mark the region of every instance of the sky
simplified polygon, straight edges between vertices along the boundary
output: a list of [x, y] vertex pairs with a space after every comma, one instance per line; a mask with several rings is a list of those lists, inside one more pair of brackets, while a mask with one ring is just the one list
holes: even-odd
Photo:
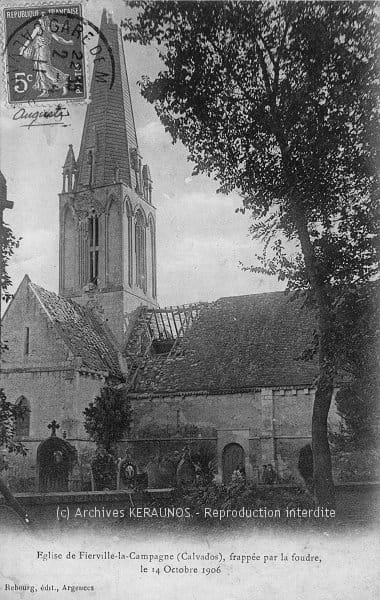
[[[153, 202], [157, 209], [157, 235], [158, 299], [161, 306], [214, 300], [220, 297], [267, 292], [284, 288], [275, 278], [243, 272], [239, 263], [253, 264], [255, 252], [260, 252], [260, 245], [249, 236], [250, 216], [234, 212], [242, 204], [238, 194], [222, 195], [216, 193], [218, 184], [206, 176], [192, 176], [193, 165], [188, 161], [186, 149], [179, 143], [173, 145], [158, 118], [153, 107], [141, 97], [137, 83], [145, 73], [153, 77], [161, 66], [155, 50], [126, 42], [125, 51], [139, 146], [144, 162], [149, 164], [153, 182]], [[26, 272], [34, 282], [52, 291], [58, 292], [58, 194], [62, 188], [62, 168], [69, 143], [73, 144], [75, 155], [78, 154], [86, 106], [74, 103], [68, 104], [69, 115], [67, 127], [20, 127], [21, 121], [13, 121], [14, 108], [8, 107], [3, 96], [0, 117], [0, 165], [8, 186], [8, 199], [14, 202], [14, 208], [5, 212], [4, 219], [22, 241], [11, 262], [9, 270], [15, 289]], [[123, 0], [89, 0], [84, 2], [84, 15], [99, 26], [103, 6], [112, 13], [115, 22], [119, 23], [127, 10]]]

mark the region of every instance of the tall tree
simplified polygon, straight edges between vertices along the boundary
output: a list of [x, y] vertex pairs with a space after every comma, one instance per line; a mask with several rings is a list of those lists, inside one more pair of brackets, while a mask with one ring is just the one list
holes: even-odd
[[[12, 297], [9, 290], [12, 284], [8, 271], [9, 260], [18, 246], [19, 241], [14, 235], [10, 227], [3, 222], [3, 212], [5, 208], [12, 208], [14, 203], [7, 201], [6, 193], [6, 184], [5, 179], [0, 172], [0, 360], [3, 350], [7, 350], [7, 345], [3, 341], [1, 335], [2, 301], [8, 302]], [[27, 451], [24, 445], [20, 442], [14, 440], [15, 429], [15, 425], [17, 417], [24, 418], [23, 409], [14, 405], [7, 401], [4, 390], [0, 387], [0, 449], [5, 448], [8, 452], [25, 455]], [[0, 491], [8, 504], [23, 520], [26, 524], [30, 522], [28, 515], [10, 491], [0, 475]]]
[[[2, 351], [7, 349], [6, 341], [2, 340], [1, 333], [2, 305], [11, 299], [10, 287], [13, 285], [8, 271], [9, 261], [20, 242], [15, 236], [11, 228], [3, 220], [4, 209], [13, 207], [13, 202], [7, 201], [7, 188], [5, 179], [2, 173], [0, 173], [0, 360]], [[24, 453], [23, 445], [13, 442], [14, 432], [14, 425], [18, 412], [17, 408], [10, 404], [5, 397], [4, 390], [0, 387], [0, 445], [6, 448], [11, 452], [19, 452]]]
[[[2, 339], [1, 332], [2, 306], [9, 302], [12, 296], [10, 290], [12, 283], [8, 270], [9, 261], [19, 244], [20, 240], [16, 238], [11, 228], [3, 220], [3, 213], [5, 208], [13, 208], [13, 203], [6, 200], [6, 188], [5, 179], [0, 172], [0, 274], [0, 360], [3, 350], [7, 349], [7, 341]], [[3, 390], [0, 387], [0, 446], [4, 446], [8, 448], [13, 452], [18, 445], [14, 446], [12, 442], [13, 434], [13, 422], [17, 412], [6, 400]]]
[[0, 387], [0, 449], [5, 448], [9, 453], [20, 454], [25, 456], [27, 452], [25, 447], [21, 442], [14, 439], [16, 427], [16, 422], [18, 418], [22, 419], [25, 415], [25, 409], [9, 402], [6, 397], [4, 390]]
[[340, 304], [347, 290], [363, 284], [374, 276], [376, 265], [375, 241], [378, 231], [377, 201], [378, 197], [379, 135], [378, 105], [379, 93], [379, 25], [374, 2], [291, 2], [200, 1], [126, 2], [134, 10], [124, 22], [126, 38], [144, 45], [155, 43], [164, 66], [154, 81], [144, 76], [141, 83], [142, 95], [152, 103], [174, 142], [180, 139], [189, 151], [189, 159], [195, 163], [194, 173], [206, 173], [217, 180], [223, 193], [238, 190], [242, 197], [242, 210], [251, 212], [254, 219], [252, 234], [264, 241], [264, 252], [252, 270], [262, 269], [287, 280], [289, 289], [303, 289], [316, 310], [319, 371], [312, 417], [312, 436], [315, 487], [319, 504], [334, 505], [334, 490], [327, 432], [327, 421], [337, 367], [334, 327]]

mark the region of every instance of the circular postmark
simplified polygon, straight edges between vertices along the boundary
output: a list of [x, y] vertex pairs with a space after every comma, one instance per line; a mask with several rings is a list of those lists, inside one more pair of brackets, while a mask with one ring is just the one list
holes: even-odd
[[4, 9], [4, 17], [6, 36], [5, 48], [7, 96], [10, 104], [44, 102], [62, 100], [85, 100], [87, 96], [86, 69], [86, 56], [93, 56], [94, 77], [111, 89], [115, 80], [115, 62], [112, 47], [104, 32], [94, 24], [82, 16], [82, 8], [81, 4], [57, 5], [52, 6], [41, 5], [30, 8], [14, 8]]

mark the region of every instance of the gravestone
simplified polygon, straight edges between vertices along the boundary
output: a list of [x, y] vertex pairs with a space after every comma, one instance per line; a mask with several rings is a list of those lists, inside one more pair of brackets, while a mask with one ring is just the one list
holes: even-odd
[[129, 457], [119, 460], [118, 466], [117, 489], [132, 489], [135, 487], [137, 479], [137, 468], [135, 464], [131, 461]]
[[187, 487], [192, 486], [195, 482], [195, 478], [196, 474], [195, 469], [190, 456], [190, 452], [188, 448], [186, 448], [183, 453], [183, 455], [178, 465], [176, 475], [177, 485], [181, 487]]
[[162, 477], [159, 466], [159, 462], [158, 458], [153, 458], [147, 465], [146, 470], [148, 477], [148, 488], [160, 488], [162, 485]]
[[39, 491], [44, 492], [69, 491], [69, 477], [77, 459], [76, 449], [69, 443], [65, 440], [57, 437], [56, 432], [59, 428], [59, 424], [54, 420], [47, 426], [51, 431], [51, 436], [39, 444], [37, 451], [37, 460], [39, 476]]
[[164, 485], [171, 487], [176, 484], [176, 466], [173, 461], [170, 457], [166, 456], [160, 462], [159, 467], [161, 475], [161, 479]]

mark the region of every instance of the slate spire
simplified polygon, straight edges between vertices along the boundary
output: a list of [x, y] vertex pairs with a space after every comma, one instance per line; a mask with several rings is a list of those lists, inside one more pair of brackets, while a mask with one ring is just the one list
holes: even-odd
[[94, 54], [95, 59], [90, 92], [91, 101], [87, 108], [80, 150], [78, 158], [78, 175], [76, 189], [78, 191], [89, 186], [94, 187], [109, 185], [117, 181], [121, 181], [134, 189], [138, 184], [138, 172], [133, 162], [134, 156], [139, 155], [137, 139], [121, 32], [104, 8], [100, 27], [99, 46], [100, 50], [98, 54]]

